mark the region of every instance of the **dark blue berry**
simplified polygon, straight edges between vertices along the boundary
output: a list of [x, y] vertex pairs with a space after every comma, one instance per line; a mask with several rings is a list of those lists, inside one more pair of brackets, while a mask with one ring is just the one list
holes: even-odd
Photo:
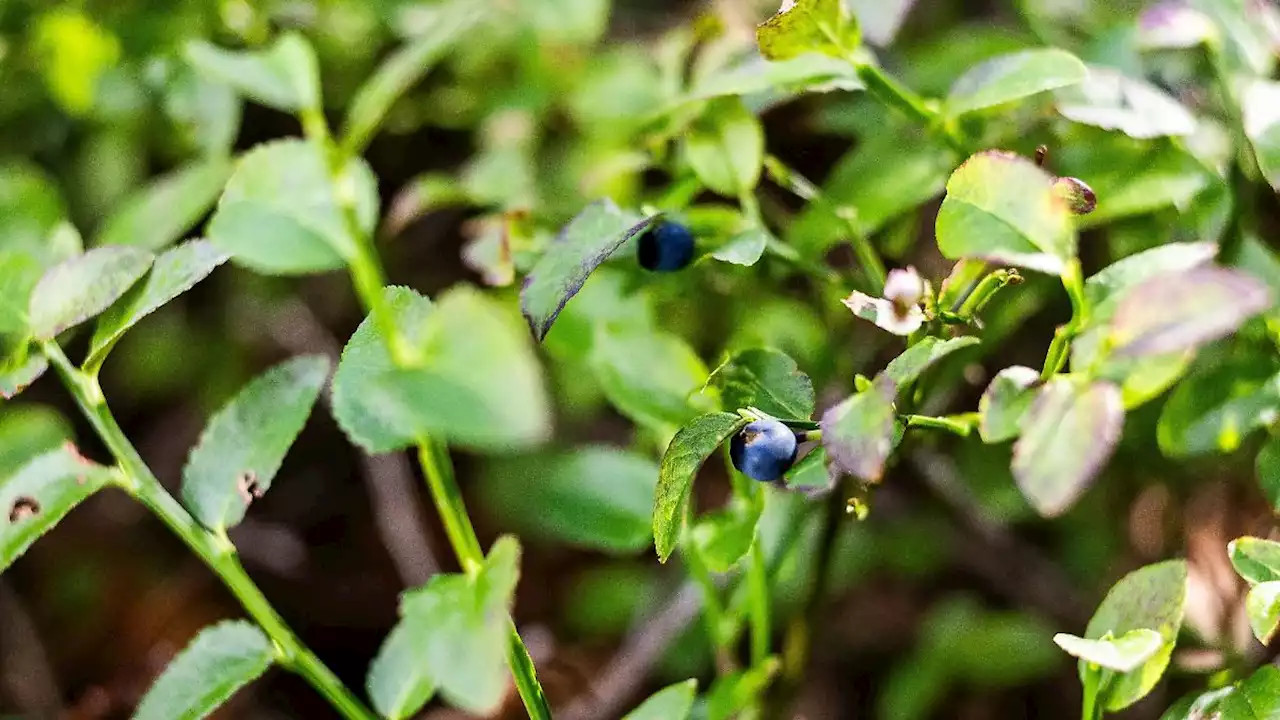
[[685, 225], [669, 221], [660, 221], [640, 236], [638, 243], [638, 259], [641, 266], [646, 269], [658, 272], [667, 272], [679, 270], [687, 266], [693, 260], [695, 245], [693, 234]]
[[730, 446], [730, 456], [734, 467], [750, 478], [764, 482], [770, 482], [778, 479], [791, 467], [796, 457], [798, 445], [797, 438], [791, 429], [779, 421], [771, 418], [753, 422], [744, 427], [732, 440]]

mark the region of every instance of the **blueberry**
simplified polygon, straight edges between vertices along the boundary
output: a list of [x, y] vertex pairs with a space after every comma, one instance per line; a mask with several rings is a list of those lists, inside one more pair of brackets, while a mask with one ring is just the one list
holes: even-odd
[[660, 221], [640, 236], [638, 244], [638, 256], [639, 264], [646, 269], [658, 272], [668, 272], [682, 269], [690, 263], [694, 255], [694, 236], [685, 225], [669, 221]]
[[770, 418], [753, 422], [744, 427], [732, 440], [730, 446], [730, 456], [734, 467], [752, 479], [764, 482], [770, 482], [778, 479], [790, 468], [796, 458], [798, 443], [795, 433], [781, 422]]

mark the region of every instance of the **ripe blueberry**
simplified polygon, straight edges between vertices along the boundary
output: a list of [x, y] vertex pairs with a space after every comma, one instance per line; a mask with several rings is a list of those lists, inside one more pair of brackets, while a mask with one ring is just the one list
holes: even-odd
[[796, 457], [798, 444], [796, 436], [792, 430], [778, 420], [768, 418], [753, 422], [744, 427], [732, 440], [730, 446], [730, 456], [734, 467], [752, 479], [764, 482], [770, 482], [778, 479], [790, 468]]
[[638, 242], [638, 256], [639, 264], [646, 269], [658, 272], [668, 272], [682, 269], [690, 263], [694, 254], [694, 238], [690, 230], [684, 225], [669, 221], [657, 221], [659, 222], [641, 235]]

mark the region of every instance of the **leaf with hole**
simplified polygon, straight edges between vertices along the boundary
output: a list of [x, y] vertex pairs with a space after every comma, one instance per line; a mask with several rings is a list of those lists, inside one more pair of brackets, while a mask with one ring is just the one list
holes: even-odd
[[589, 205], [561, 230], [525, 279], [520, 295], [522, 311], [536, 339], [542, 341], [566, 303], [580, 290], [590, 274], [628, 240], [648, 228], [658, 216], [641, 218], [621, 210], [611, 200], [605, 199]]
[[96, 237], [95, 245], [132, 245], [156, 252], [181, 239], [213, 206], [232, 171], [231, 160], [221, 157], [214, 158], [196, 161], [153, 180], [127, 197], [116, 211], [107, 217]]
[[31, 333], [38, 340], [51, 340], [64, 331], [94, 317], [105, 310], [145, 274], [153, 261], [151, 253], [140, 249], [125, 247], [103, 247], [94, 249], [65, 261], [47, 271], [32, 291], [28, 313]]
[[719, 389], [724, 407], [731, 409], [755, 408], [780, 419], [808, 420], [815, 410], [815, 395], [812, 382], [791, 358], [783, 352], [769, 348], [751, 348], [738, 353], [727, 360], [710, 375], [708, 383]]
[[248, 98], [267, 106], [286, 112], [320, 109], [320, 82], [318, 62], [314, 50], [304, 36], [294, 31], [283, 35], [271, 46], [263, 50], [232, 51], [219, 47], [202, 40], [195, 40], [188, 43], [185, 54], [187, 61], [203, 76], [229, 85]]
[[[1152, 690], [1167, 668], [1183, 618], [1187, 581], [1187, 563], [1181, 560], [1172, 560], [1147, 566], [1128, 574], [1112, 587], [1088, 624], [1085, 637], [1094, 640], [1107, 636], [1120, 637], [1135, 629], [1149, 629], [1159, 633], [1163, 641], [1159, 649], [1139, 667], [1134, 670], [1116, 675], [1106, 687], [1100, 700], [1108, 711], [1119, 711], [1143, 698]], [[1087, 670], [1082, 662], [1080, 672], [1082, 680]]]
[[1070, 53], [1056, 48], [1036, 48], [991, 58], [972, 68], [955, 81], [945, 103], [945, 112], [953, 117], [1011, 102], [1047, 91], [1076, 84], [1085, 79], [1087, 73], [1084, 63]]
[[275, 660], [276, 652], [271, 642], [257, 626], [243, 621], [227, 621], [203, 629], [183, 651], [174, 658], [144, 696], [134, 715], [134, 720], [197, 720], [209, 716], [240, 689], [265, 673]]
[[[379, 203], [377, 181], [368, 165], [361, 158], [350, 158], [333, 182], [323, 148], [311, 142], [294, 138], [260, 144], [240, 158], [206, 230], [209, 239], [239, 263], [262, 274], [297, 275], [323, 272], [342, 268], [355, 253], [358, 240], [352, 233], [371, 234], [376, 224]], [[349, 225], [343, 197], [350, 201], [355, 227]]]
[[205, 527], [221, 533], [241, 522], [250, 503], [268, 490], [287, 453], [306, 421], [329, 372], [329, 361], [324, 356], [301, 356], [277, 365], [250, 382], [211, 418], [184, 467], [181, 494], [188, 509]]
[[1012, 470], [1019, 487], [1032, 506], [1044, 517], [1054, 517], [1068, 510], [1090, 485], [1109, 459], [1123, 430], [1124, 413], [1119, 387], [1107, 382], [1082, 383], [1074, 378], [1059, 375], [1042, 387], [1022, 419], [1020, 437], [1014, 446]]
[[1067, 261], [1076, 255], [1076, 240], [1069, 209], [1054, 190], [1054, 178], [1026, 158], [1001, 151], [984, 151], [971, 157], [953, 173], [947, 183], [947, 194], [937, 216], [936, 233], [939, 248], [947, 259], [981, 258], [1053, 274], [1061, 273]]
[[653, 531], [658, 558], [665, 563], [676, 547], [684, 520], [685, 509], [692, 489], [693, 480], [706, 459], [747, 423], [740, 415], [729, 413], [710, 413], [695, 419], [677, 432], [664, 453], [660, 466], [653, 513]]
[[165, 251], [156, 257], [146, 278], [132, 287], [125, 295], [100, 316], [90, 344], [90, 349], [84, 364], [86, 371], [95, 372], [119, 339], [132, 327], [144, 318], [191, 288], [225, 261], [229, 257], [206, 240], [192, 240]]
[[0, 481], [0, 572], [4, 571], [40, 537], [51, 529], [77, 505], [107, 484], [112, 479], [112, 470], [85, 460], [70, 443], [37, 456]]

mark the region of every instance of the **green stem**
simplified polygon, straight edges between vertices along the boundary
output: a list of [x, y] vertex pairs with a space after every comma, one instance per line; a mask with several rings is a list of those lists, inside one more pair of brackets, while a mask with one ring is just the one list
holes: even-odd
[[758, 535], [752, 544], [750, 552], [750, 563], [747, 569], [750, 597], [751, 649], [751, 663], [753, 667], [759, 667], [769, 658], [771, 646], [770, 596], [768, 582], [768, 569]]
[[[483, 568], [484, 554], [466, 510], [461, 493], [456, 481], [446, 444], [433, 438], [422, 437], [418, 445], [418, 457], [435, 505], [441, 517], [446, 533], [461, 566], [468, 575], [474, 576]], [[550, 706], [536, 677], [536, 668], [513, 622], [509, 619], [508, 663], [518, 692], [529, 716], [534, 720], [551, 720], [552, 716]]]
[[963, 302], [957, 311], [957, 315], [967, 320], [976, 316], [999, 291], [1009, 284], [1021, 281], [1021, 277], [1016, 270], [1008, 269], [1000, 269], [985, 276]]
[[1042, 380], [1049, 380], [1065, 366], [1071, 341], [1087, 322], [1089, 309], [1085, 298], [1083, 278], [1078, 260], [1072, 259], [1063, 270], [1062, 281], [1071, 301], [1073, 312], [1070, 321], [1057, 329], [1047, 353], [1041, 376]]
[[689, 576], [698, 585], [702, 598], [702, 616], [713, 646], [718, 674], [723, 675], [733, 670], [734, 664], [730, 638], [726, 636], [725, 609], [719, 595], [719, 590], [708, 569], [699, 557], [696, 549], [685, 545], [682, 554]]
[[1100, 720], [1102, 716], [1102, 708], [1097, 705], [1097, 698], [1099, 693], [1100, 673], [1099, 668], [1095, 666], [1090, 666], [1085, 675], [1083, 682], [1081, 720]]
[[921, 427], [947, 431], [962, 437], [966, 437], [972, 432], [973, 424], [966, 419], [960, 419], [948, 417], [938, 417], [919, 415], [905, 415], [907, 427]]
[[858, 76], [866, 85], [868, 93], [887, 106], [894, 109], [921, 124], [948, 144], [950, 148], [962, 156], [967, 155], [967, 146], [955, 128], [944, 122], [937, 111], [927, 105], [924, 99], [887, 75], [877, 66], [850, 59], [856, 68]]
[[124, 489], [160, 518], [221, 580], [275, 644], [278, 663], [304, 678], [346, 718], [354, 720], [371, 720], [375, 717], [290, 629], [240, 564], [234, 547], [224, 535], [213, 533], [199, 524], [174, 497], [167, 492], [139, 455], [117, 423], [105, 402], [95, 380], [75, 367], [54, 341], [47, 341], [40, 345], [83, 413], [127, 477]]

